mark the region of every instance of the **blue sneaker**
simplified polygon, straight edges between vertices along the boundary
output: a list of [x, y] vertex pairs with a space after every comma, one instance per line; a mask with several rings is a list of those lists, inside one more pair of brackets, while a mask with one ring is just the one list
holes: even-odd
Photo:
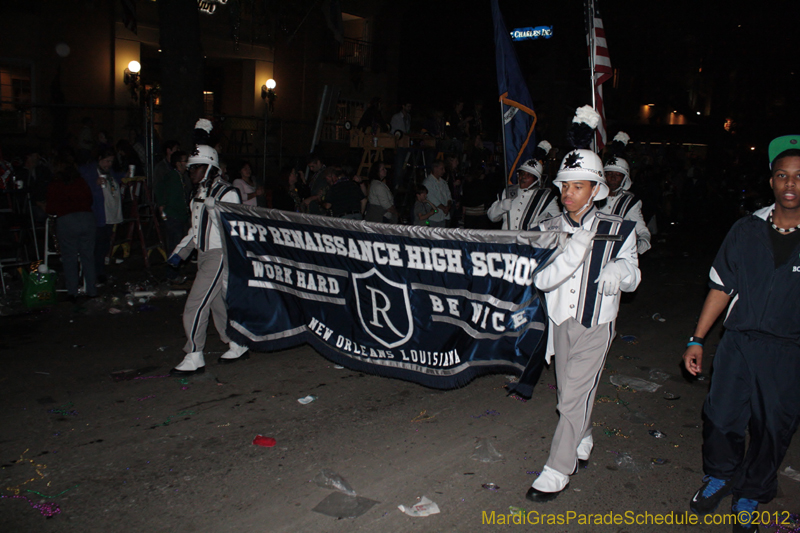
[[758, 501], [744, 498], [734, 499], [732, 506], [732, 512], [736, 517], [732, 529], [733, 533], [756, 533], [759, 531], [758, 524], [753, 524], [753, 519], [757, 515]]
[[702, 516], [711, 513], [716, 509], [723, 498], [731, 494], [731, 482], [728, 480], [722, 480], [708, 475], [703, 478], [704, 485], [695, 493], [690, 503], [690, 509], [695, 513]]

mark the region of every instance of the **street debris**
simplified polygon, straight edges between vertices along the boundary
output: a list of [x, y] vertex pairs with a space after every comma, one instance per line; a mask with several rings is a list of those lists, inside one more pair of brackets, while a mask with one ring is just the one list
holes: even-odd
[[651, 316], [652, 320], [663, 323], [664, 322], [666, 322], [666, 319], [661, 316], [660, 313], [656, 313]]
[[668, 380], [671, 376], [669, 374], [658, 368], [652, 368], [649, 373], [649, 379], [657, 383], [663, 383]]
[[303, 405], [306, 405], [311, 403], [317, 399], [317, 396], [313, 395], [308, 395], [306, 396], [298, 399], [297, 402]]
[[667, 437], [665, 436], [667, 435], [658, 430], [649, 430], [648, 433], [655, 438], [659, 439]]
[[472, 459], [482, 462], [490, 463], [499, 461], [503, 459], [503, 456], [496, 449], [491, 442], [486, 437], [478, 441], [475, 447], [475, 451], [472, 456]]
[[311, 510], [319, 513], [336, 518], [355, 518], [362, 515], [379, 502], [358, 496], [350, 496], [339, 492], [335, 492], [330, 494]]
[[318, 487], [336, 490], [345, 494], [352, 496], [356, 496], [356, 492], [354, 490], [345, 479], [335, 472], [329, 469], [323, 468], [313, 479], [313, 481]]
[[259, 446], [266, 447], [274, 447], [277, 442], [275, 438], [269, 437], [264, 436], [259, 434], [254, 439], [252, 443]]
[[800, 471], [796, 470], [795, 470], [789, 466], [788, 466], [782, 471], [780, 471], [781, 474], [790, 478], [796, 481], [800, 481]]
[[610, 377], [610, 382], [617, 387], [626, 387], [637, 392], [655, 392], [661, 385], [642, 379], [620, 374], [615, 374]]
[[621, 453], [616, 457], [615, 462], [616, 466], [623, 470], [634, 472], [639, 471], [639, 467], [634, 460], [632, 456], [628, 453]]
[[439, 513], [440, 511], [438, 505], [425, 496], [422, 496], [417, 504], [408, 506], [400, 505], [397, 507], [404, 513], [413, 517], [423, 517]]

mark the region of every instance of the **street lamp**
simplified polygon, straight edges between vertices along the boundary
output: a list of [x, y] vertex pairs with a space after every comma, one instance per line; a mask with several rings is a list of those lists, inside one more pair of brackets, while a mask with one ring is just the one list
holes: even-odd
[[131, 96], [134, 101], [138, 101], [138, 94], [141, 66], [138, 61], [133, 60], [129, 62], [128, 66], [124, 69], [124, 84], [130, 86]]
[[275, 80], [270, 78], [264, 84], [261, 89], [261, 98], [268, 102], [269, 111], [271, 112], [274, 106], [274, 102], [276, 98], [276, 91], [275, 93], [276, 84]]
[[262, 177], [263, 181], [266, 182], [267, 149], [267, 141], [268, 125], [271, 113], [272, 113], [276, 96], [275, 88], [277, 84], [274, 79], [269, 78], [261, 88], [261, 97], [266, 103], [264, 115], [264, 132], [263, 139], [264, 147], [263, 154]]

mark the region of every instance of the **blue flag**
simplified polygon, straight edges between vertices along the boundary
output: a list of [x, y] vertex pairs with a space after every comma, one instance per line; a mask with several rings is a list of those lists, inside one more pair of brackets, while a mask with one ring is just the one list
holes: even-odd
[[508, 183], [516, 183], [516, 168], [532, 157], [535, 146], [534, 128], [536, 120], [531, 97], [520, 70], [519, 64], [510, 35], [506, 28], [497, 0], [492, 0], [492, 4], [496, 49], [497, 76], [503, 120], [504, 136], [504, 151]]

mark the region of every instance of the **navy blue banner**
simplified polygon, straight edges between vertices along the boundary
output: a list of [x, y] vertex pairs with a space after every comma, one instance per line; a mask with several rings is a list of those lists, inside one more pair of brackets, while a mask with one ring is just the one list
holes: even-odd
[[552, 256], [562, 235], [555, 233], [463, 230], [367, 223], [222, 203], [216, 210], [220, 217], [227, 273], [228, 336], [256, 351], [272, 351], [309, 343], [328, 359], [352, 369], [407, 380], [438, 389], [456, 388], [485, 373], [506, 373], [533, 376], [518, 392], [529, 397], [542, 365], [546, 332], [545, 309], [532, 282], [534, 272]]

